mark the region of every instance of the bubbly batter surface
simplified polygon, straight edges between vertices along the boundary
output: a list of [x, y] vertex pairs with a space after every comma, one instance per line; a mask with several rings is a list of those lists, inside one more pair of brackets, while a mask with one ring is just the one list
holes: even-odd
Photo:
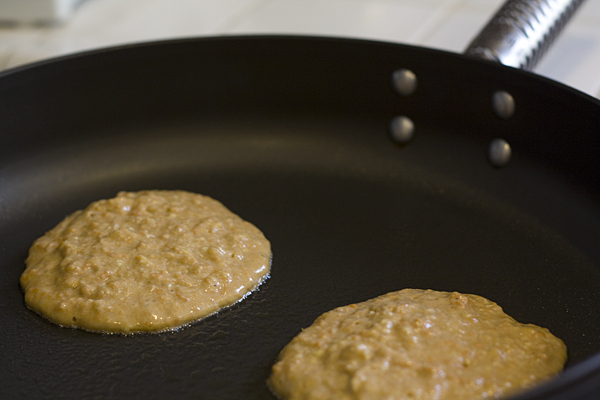
[[426, 290], [406, 289], [388, 294], [361, 303], [337, 308], [320, 316], [313, 325], [304, 330], [283, 349], [272, 370], [269, 385], [278, 397], [289, 400], [348, 399], [446, 399], [450, 400], [496, 398], [527, 388], [560, 372], [566, 360], [566, 348], [563, 342], [544, 328], [529, 324], [520, 324], [504, 313], [498, 305], [480, 296]]
[[146, 331], [162, 331], [176, 328], [211, 314], [242, 299], [267, 278], [270, 270], [271, 254], [270, 244], [258, 228], [234, 214], [216, 200], [197, 194], [181, 191], [144, 191], [131, 193], [121, 192], [116, 198], [94, 202], [85, 209], [74, 213], [32, 244], [21, 279], [27, 306], [59, 325], [101, 332], [128, 333]]

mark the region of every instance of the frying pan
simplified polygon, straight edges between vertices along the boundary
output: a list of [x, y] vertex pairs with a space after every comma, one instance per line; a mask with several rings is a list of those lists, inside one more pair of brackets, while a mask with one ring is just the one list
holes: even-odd
[[[272, 399], [265, 383], [272, 363], [283, 346], [319, 315], [333, 308], [407, 287], [475, 293], [497, 302], [517, 320], [544, 326], [566, 342], [570, 354], [566, 370], [553, 381], [518, 396], [522, 399], [591, 399], [600, 397], [600, 181], [600, 102], [565, 86], [524, 71], [461, 55], [396, 44], [319, 37], [270, 36], [186, 39], [113, 48], [43, 62], [2, 73], [0, 77], [0, 334], [0, 390], [3, 398], [123, 398]], [[260, 228], [273, 244], [272, 277], [244, 301], [179, 331], [152, 335], [104, 335], [57, 327], [25, 308], [18, 282], [30, 243], [69, 214], [95, 200], [114, 196], [119, 190], [180, 189], [211, 195]], [[390, 122], [400, 115], [410, 119], [414, 128], [412, 140], [400, 145], [390, 138]], [[419, 82], [413, 94], [399, 95], [392, 82], [393, 72], [402, 69], [412, 70]], [[488, 147], [498, 137], [508, 142], [513, 155], [498, 168], [488, 162]], [[497, 91], [511, 94], [515, 112], [500, 118], [491, 100]]]

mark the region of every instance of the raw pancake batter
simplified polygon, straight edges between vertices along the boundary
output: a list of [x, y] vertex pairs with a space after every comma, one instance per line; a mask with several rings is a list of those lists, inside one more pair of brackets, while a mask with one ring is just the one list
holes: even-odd
[[351, 399], [447, 399], [451, 400], [495, 398], [518, 391], [545, 380], [561, 371], [566, 360], [566, 348], [563, 342], [551, 334], [547, 329], [528, 324], [520, 324], [504, 313], [498, 305], [480, 296], [410, 289], [387, 294], [361, 303], [337, 308], [320, 316], [310, 327], [304, 330], [284, 348], [272, 370], [269, 385], [278, 398], [290, 400]]
[[269, 275], [271, 256], [270, 243], [258, 229], [231, 212], [217, 201], [205, 196], [182, 191], [144, 191], [133, 193], [121, 192], [116, 198], [94, 202], [85, 209], [74, 213], [32, 244], [21, 279], [27, 306], [59, 325], [100, 332], [130, 333], [144, 331], [161, 331], [173, 329], [211, 314], [242, 299], [258, 286]]

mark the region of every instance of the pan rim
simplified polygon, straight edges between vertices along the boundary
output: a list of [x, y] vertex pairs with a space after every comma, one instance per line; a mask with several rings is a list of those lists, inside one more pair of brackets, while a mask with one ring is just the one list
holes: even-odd
[[380, 40], [337, 36], [301, 34], [225, 34], [221, 35], [192, 36], [176, 38], [160, 39], [104, 46], [51, 57], [8, 68], [0, 71], [0, 79], [13, 74], [21, 73], [27, 70], [57, 63], [62, 63], [81, 58], [93, 57], [107, 53], [127, 51], [138, 49], [163, 46], [170, 46], [177, 44], [208, 42], [248, 41], [299, 41], [351, 43], [376, 46], [385, 46], [416, 49], [434, 54], [443, 54], [447, 57], [452, 57], [460, 59], [468, 59], [470, 63], [479, 63], [494, 68], [511, 70], [511, 73], [525, 75], [556, 86], [575, 94], [580, 95], [600, 106], [600, 99], [560, 82], [533, 72], [503, 65], [493, 61], [477, 58], [454, 52], [430, 47], [420, 46], [405, 43]]

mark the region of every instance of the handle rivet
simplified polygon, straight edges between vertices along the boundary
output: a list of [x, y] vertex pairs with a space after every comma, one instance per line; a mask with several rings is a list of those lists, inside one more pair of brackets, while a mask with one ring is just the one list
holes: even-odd
[[499, 118], [506, 119], [512, 117], [515, 111], [515, 103], [514, 99], [511, 94], [505, 91], [496, 91], [492, 97], [492, 108], [494, 112]]
[[510, 145], [503, 139], [498, 138], [491, 141], [488, 148], [488, 159], [491, 164], [495, 167], [499, 168], [505, 166], [509, 162], [512, 153]]
[[404, 144], [409, 142], [413, 138], [414, 134], [415, 127], [413, 121], [409, 118], [405, 116], [397, 116], [392, 119], [390, 123], [390, 135], [393, 140], [397, 143]]
[[409, 96], [413, 94], [416, 90], [417, 86], [417, 78], [415, 74], [410, 70], [406, 69], [400, 69], [395, 71], [392, 75], [392, 80], [393, 86], [397, 93], [403, 96]]

